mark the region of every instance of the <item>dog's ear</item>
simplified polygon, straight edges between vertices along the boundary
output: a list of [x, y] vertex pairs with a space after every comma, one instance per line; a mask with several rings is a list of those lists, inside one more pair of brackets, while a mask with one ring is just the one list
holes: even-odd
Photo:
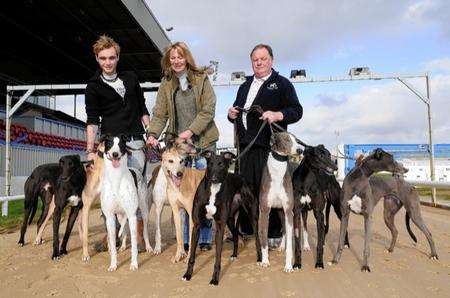
[[173, 147], [175, 142], [175, 140], [177, 137], [177, 135], [173, 133], [169, 132], [166, 131], [164, 134], [164, 142], [167, 149], [169, 149]]
[[356, 166], [360, 166], [361, 165], [364, 158], [364, 156], [365, 155], [361, 154], [356, 158]]
[[108, 135], [104, 134], [102, 134], [99, 139], [98, 142], [101, 143], [102, 143], [107, 139]]
[[201, 156], [207, 159], [208, 161], [213, 155], [215, 153], [209, 150], [207, 150], [205, 151], [202, 153], [201, 152]]
[[380, 148], [376, 148], [378, 149], [375, 149], [374, 153], [374, 157], [378, 160], [380, 160], [382, 158], [383, 150]]
[[122, 142], [125, 143], [126, 143], [130, 141], [130, 139], [127, 135], [123, 134], [122, 133], [119, 137]]
[[276, 143], [276, 139], [273, 133], [270, 137], [270, 147], [274, 146]]
[[228, 152], [222, 152], [221, 154], [224, 158], [228, 160], [232, 160], [236, 158], [236, 155], [232, 153], [227, 151]]

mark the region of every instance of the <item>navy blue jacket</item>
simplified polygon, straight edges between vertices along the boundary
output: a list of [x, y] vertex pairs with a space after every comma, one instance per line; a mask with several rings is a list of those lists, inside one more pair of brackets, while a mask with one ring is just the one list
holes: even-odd
[[[264, 111], [270, 110], [276, 112], [282, 112], [284, 117], [283, 120], [276, 123], [286, 129], [288, 124], [294, 123], [300, 120], [303, 113], [303, 109], [299, 102], [295, 89], [291, 82], [286, 78], [280, 75], [276, 71], [272, 70], [272, 74], [263, 84], [260, 88], [252, 104], [261, 106]], [[260, 114], [256, 112], [252, 112], [247, 115], [247, 130], [243, 125], [241, 112], [236, 120], [239, 138], [239, 142], [242, 150], [245, 145], [250, 143], [256, 135], [263, 121], [259, 120]], [[253, 80], [253, 76], [249, 76], [243, 84], [239, 88], [236, 99], [233, 106], [244, 107], [251, 84]], [[263, 130], [253, 145], [265, 148], [270, 148], [270, 138], [271, 132], [268, 124]], [[228, 118], [230, 122], [234, 122], [232, 119]]]

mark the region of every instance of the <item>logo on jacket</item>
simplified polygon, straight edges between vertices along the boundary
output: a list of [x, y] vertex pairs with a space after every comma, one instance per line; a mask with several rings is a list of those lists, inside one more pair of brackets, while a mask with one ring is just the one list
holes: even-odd
[[278, 87], [276, 83], [272, 83], [266, 87], [268, 88], [266, 89], [271, 90], [277, 90], [278, 88]]

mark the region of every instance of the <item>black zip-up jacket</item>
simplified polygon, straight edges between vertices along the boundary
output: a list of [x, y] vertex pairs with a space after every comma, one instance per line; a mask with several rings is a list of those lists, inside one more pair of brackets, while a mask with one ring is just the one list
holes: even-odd
[[143, 135], [144, 129], [141, 121], [142, 115], [150, 115], [145, 104], [145, 99], [137, 77], [133, 72], [118, 72], [118, 76], [123, 82], [126, 92], [123, 99], [114, 89], [103, 81], [100, 76], [101, 72], [97, 71], [95, 75], [88, 82], [85, 92], [85, 103], [87, 118], [87, 125], [91, 124], [100, 125], [102, 134], [106, 134], [117, 135], [121, 134], [130, 135]]
[[[277, 123], [285, 129], [287, 129], [287, 125], [299, 121], [303, 113], [303, 109], [299, 102], [295, 89], [291, 82], [286, 78], [280, 75], [276, 71], [272, 70], [272, 74], [263, 84], [260, 88], [252, 104], [261, 106], [264, 111], [282, 112], [284, 117], [283, 120]], [[244, 146], [250, 143], [254, 138], [263, 122], [258, 118], [262, 115], [256, 112], [252, 112], [247, 115], [247, 131], [243, 124], [242, 113], [240, 113], [236, 119], [239, 139], [239, 143]], [[244, 107], [250, 87], [254, 77], [250, 75], [238, 90], [234, 106]], [[268, 124], [263, 130], [255, 142], [253, 146], [257, 146], [269, 149], [271, 132]], [[232, 119], [228, 118], [230, 122], [234, 122]]]

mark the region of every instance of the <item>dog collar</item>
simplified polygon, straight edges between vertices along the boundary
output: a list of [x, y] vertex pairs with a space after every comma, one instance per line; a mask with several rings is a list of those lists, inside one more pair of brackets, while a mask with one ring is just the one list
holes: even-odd
[[272, 156], [273, 156], [275, 160], [282, 162], [284, 162], [288, 161], [288, 156], [281, 155], [276, 152], [272, 150], [271, 149]]

